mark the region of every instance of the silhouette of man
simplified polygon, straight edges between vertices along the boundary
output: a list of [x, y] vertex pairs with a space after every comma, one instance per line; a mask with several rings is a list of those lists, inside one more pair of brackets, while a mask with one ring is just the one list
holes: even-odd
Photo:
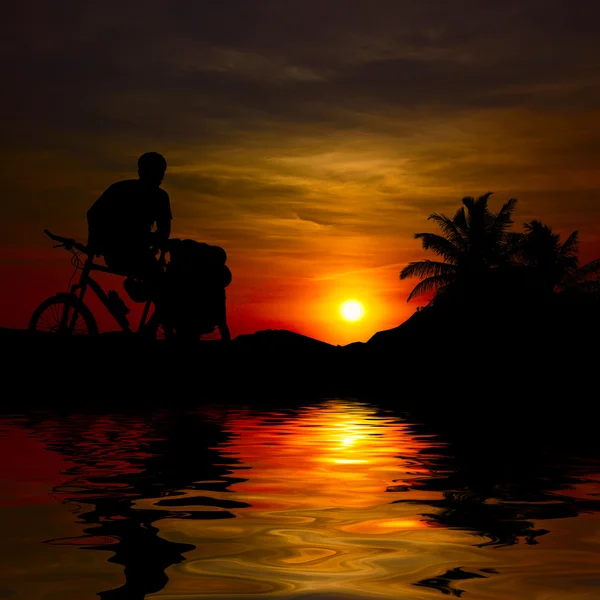
[[87, 212], [88, 228], [88, 247], [96, 253], [104, 255], [105, 263], [110, 269], [151, 280], [158, 276], [160, 269], [156, 255], [159, 249], [165, 245], [170, 235], [172, 216], [169, 197], [166, 191], [160, 188], [167, 166], [166, 160], [160, 153], [148, 152], [138, 158], [138, 179], [120, 181], [113, 184], [101, 195]]

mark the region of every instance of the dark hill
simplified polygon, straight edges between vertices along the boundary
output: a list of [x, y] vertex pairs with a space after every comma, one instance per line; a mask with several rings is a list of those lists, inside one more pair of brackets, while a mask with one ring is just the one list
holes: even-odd
[[244, 334], [236, 337], [232, 341], [234, 347], [257, 351], [262, 350], [268, 352], [274, 352], [285, 351], [293, 353], [324, 352], [330, 352], [337, 347], [322, 341], [294, 332], [287, 330], [275, 330], [269, 329], [255, 332], [251, 334]]
[[23, 394], [51, 401], [87, 401], [100, 398], [113, 402], [145, 402], [167, 396], [175, 401], [193, 401], [232, 396], [244, 402], [253, 401], [268, 393], [303, 394], [316, 390], [323, 395], [335, 395], [341, 348], [290, 331], [268, 330], [236, 337], [229, 345], [216, 341], [191, 342], [165, 341], [149, 341], [133, 335], [117, 332], [91, 336], [77, 336], [66, 338], [17, 330], [0, 328], [0, 347], [4, 357], [3, 370], [5, 387], [15, 390], [16, 397]]
[[555, 306], [528, 310], [508, 306], [489, 307], [464, 303], [429, 307], [419, 311], [398, 327], [377, 333], [366, 343], [358, 342], [341, 347], [286, 330], [267, 330], [236, 337], [229, 345], [218, 342], [181, 343], [176, 341], [150, 341], [118, 333], [64, 339], [17, 330], [0, 329], [4, 385], [16, 398], [23, 394], [57, 402], [74, 399], [85, 402], [98, 397], [117, 402], [146, 402], [165, 397], [189, 401], [226, 396], [249, 402], [271, 394], [283, 396], [309, 394], [332, 396], [384, 395], [390, 402], [427, 403], [444, 398], [443, 407], [477, 403], [482, 414], [489, 412], [500, 398], [511, 398], [518, 402], [539, 402], [560, 397], [560, 403], [573, 396], [590, 394], [582, 390], [595, 388], [600, 335], [600, 316], [596, 307]]

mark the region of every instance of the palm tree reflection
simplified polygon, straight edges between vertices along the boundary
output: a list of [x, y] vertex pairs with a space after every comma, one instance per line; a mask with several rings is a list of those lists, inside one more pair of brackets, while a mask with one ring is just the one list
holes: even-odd
[[[428, 510], [422, 514], [431, 526], [471, 531], [483, 540], [475, 545], [499, 547], [516, 544], [521, 540], [530, 545], [538, 544], [539, 537], [549, 532], [550, 525], [544, 521], [577, 516], [582, 512], [600, 511], [598, 467], [594, 459], [588, 462], [570, 453], [568, 448], [556, 449], [556, 441], [530, 431], [528, 436], [517, 436], [503, 440], [502, 433], [489, 427], [484, 438], [479, 431], [469, 431], [469, 426], [447, 426], [441, 438], [446, 442], [435, 457], [424, 455], [419, 460], [434, 476], [412, 480], [402, 489], [392, 491], [411, 492], [439, 492], [439, 498], [421, 501], [410, 498], [396, 500], [397, 503], [409, 502], [423, 504]], [[578, 493], [576, 488], [586, 484], [587, 493]], [[544, 520], [543, 528], [535, 524]]]

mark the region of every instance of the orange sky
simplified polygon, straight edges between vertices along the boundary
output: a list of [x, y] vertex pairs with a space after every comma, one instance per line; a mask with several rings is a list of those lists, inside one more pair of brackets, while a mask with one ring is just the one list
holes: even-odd
[[[65, 287], [71, 273], [68, 254], [53, 249], [43, 230], [86, 239], [85, 210], [112, 181], [135, 176], [136, 157], [148, 150], [161, 151], [170, 163], [163, 187], [171, 194], [174, 235], [221, 245], [227, 250], [234, 279], [227, 293], [232, 335], [268, 328], [288, 328], [338, 345], [367, 339], [377, 331], [398, 325], [415, 311], [405, 300], [416, 281], [398, 281], [399, 270], [409, 261], [425, 256], [412, 233], [432, 230], [426, 216], [435, 211], [453, 214], [463, 197], [493, 191], [492, 210], [513, 195], [519, 199], [514, 226], [538, 217], [563, 234], [580, 229], [584, 262], [600, 255], [600, 86], [596, 4], [585, 3], [572, 10], [567, 3], [507, 2], [493, 7], [466, 0], [450, 8], [447, 3], [418, 3], [386, 0], [354, 8], [343, 2], [180, 2], [175, 7], [153, 0], [144, 3], [144, 12], [110, 2], [95, 6], [51, 6], [38, 0], [13, 9], [2, 44], [8, 92], [2, 98], [2, 158], [4, 190], [0, 202], [0, 326], [24, 327], [33, 308], [45, 297]], [[338, 304], [351, 296], [365, 303], [366, 317], [353, 325], [339, 319]]]

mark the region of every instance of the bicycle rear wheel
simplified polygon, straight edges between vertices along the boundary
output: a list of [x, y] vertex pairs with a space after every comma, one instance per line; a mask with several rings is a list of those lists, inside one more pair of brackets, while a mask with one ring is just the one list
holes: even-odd
[[64, 335], [98, 335], [98, 330], [97, 324], [90, 310], [78, 299], [68, 294], [58, 294], [45, 300], [34, 310], [28, 326], [28, 330]]

